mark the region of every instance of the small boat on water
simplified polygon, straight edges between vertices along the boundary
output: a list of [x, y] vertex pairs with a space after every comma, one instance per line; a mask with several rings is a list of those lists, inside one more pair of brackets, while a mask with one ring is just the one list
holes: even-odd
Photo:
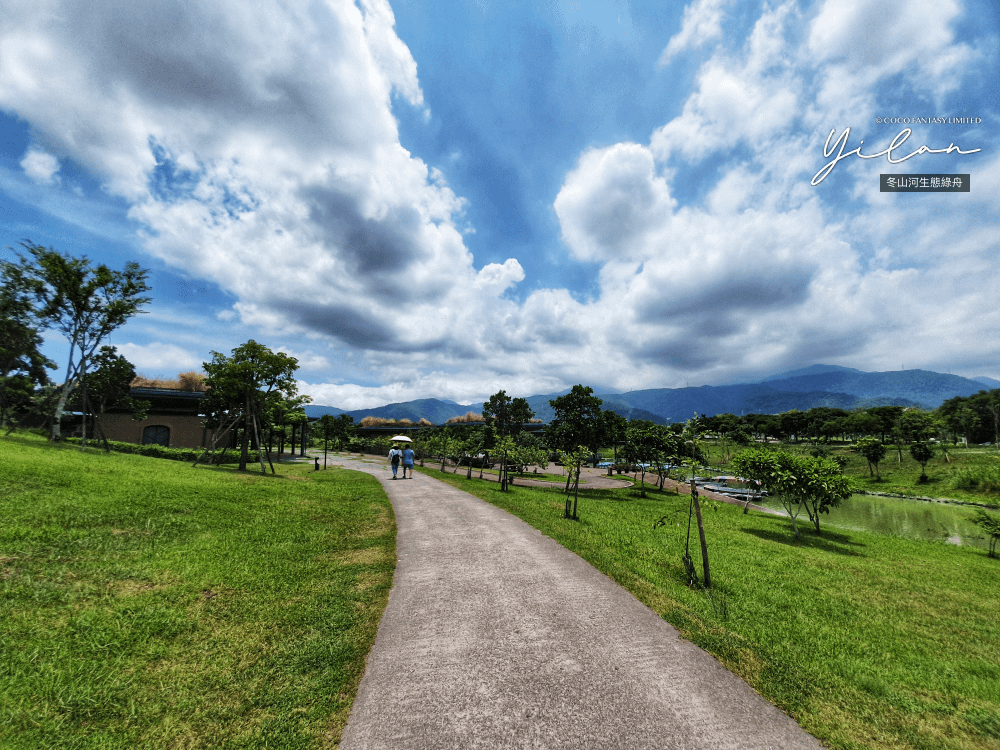
[[752, 483], [739, 477], [724, 475], [709, 480], [701, 485], [704, 489], [740, 499], [744, 499], [767, 496], [766, 491], [761, 490]]

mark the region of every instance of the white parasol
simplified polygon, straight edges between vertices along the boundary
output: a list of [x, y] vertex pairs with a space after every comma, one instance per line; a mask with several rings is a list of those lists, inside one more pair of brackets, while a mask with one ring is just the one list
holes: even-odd
[[398, 435], [389, 439], [393, 442], [407, 442], [412, 443], [412, 438], [402, 435]]

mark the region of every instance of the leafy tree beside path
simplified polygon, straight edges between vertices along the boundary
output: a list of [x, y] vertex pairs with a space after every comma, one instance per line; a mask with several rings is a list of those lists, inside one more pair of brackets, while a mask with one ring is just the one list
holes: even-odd
[[[103, 264], [93, 268], [85, 255], [78, 258], [26, 242], [22, 244], [28, 255], [19, 255], [19, 264], [4, 262], [2, 268], [4, 284], [36, 302], [35, 314], [40, 324], [58, 329], [70, 343], [66, 374], [53, 417], [51, 440], [61, 439], [61, 418], [70, 394], [79, 385], [83, 403], [87, 404], [87, 371], [91, 358], [110, 333], [123, 325], [152, 299], [144, 294], [151, 289], [147, 284], [148, 271], [133, 262], [127, 263], [122, 271], [116, 271]], [[85, 422], [81, 450], [86, 447], [86, 426]]]
[[746, 449], [735, 456], [732, 462], [732, 469], [742, 476], [760, 483], [768, 493], [778, 498], [791, 519], [795, 539], [800, 539], [796, 518], [804, 507], [818, 535], [820, 532], [820, 514], [826, 513], [852, 494], [849, 480], [840, 474], [840, 468], [835, 462], [820, 458], [794, 455], [783, 451], [773, 451], [762, 448]]
[[[249, 452], [250, 427], [259, 432], [259, 419], [270, 399], [277, 398], [290, 399], [296, 395], [297, 387], [293, 375], [298, 366], [298, 360], [280, 352], [272, 352], [268, 347], [251, 340], [233, 350], [231, 357], [212, 351], [212, 361], [203, 363], [204, 370], [208, 375], [204, 382], [208, 387], [208, 407], [211, 413], [242, 411], [244, 423], [239, 469], [245, 471]], [[256, 435], [256, 443], [261, 447], [260, 434]], [[263, 450], [261, 449], [261, 466], [263, 474]]]

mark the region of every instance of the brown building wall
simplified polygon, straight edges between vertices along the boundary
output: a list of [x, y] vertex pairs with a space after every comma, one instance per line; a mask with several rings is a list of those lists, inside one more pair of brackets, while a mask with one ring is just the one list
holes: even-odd
[[120, 414], [108, 413], [95, 416], [107, 439], [111, 440], [141, 444], [144, 428], [148, 426], [161, 425], [169, 428], [169, 447], [186, 448], [207, 447], [211, 439], [211, 431], [202, 426], [203, 417], [190, 415], [177, 415], [151, 416], [146, 419], [138, 421], [133, 420], [129, 414]]

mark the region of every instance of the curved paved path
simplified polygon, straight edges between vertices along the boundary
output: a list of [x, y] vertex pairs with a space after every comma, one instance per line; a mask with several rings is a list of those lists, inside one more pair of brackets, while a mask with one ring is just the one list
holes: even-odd
[[820, 748], [819, 743], [700, 648], [680, 638], [671, 626], [618, 585], [572, 553], [508, 513], [420, 473], [414, 479], [391, 481], [386, 462], [338, 458], [335, 463], [374, 474], [384, 484], [396, 512], [398, 564], [390, 597], [340, 746], [346, 750], [509, 748], [745, 749]]

